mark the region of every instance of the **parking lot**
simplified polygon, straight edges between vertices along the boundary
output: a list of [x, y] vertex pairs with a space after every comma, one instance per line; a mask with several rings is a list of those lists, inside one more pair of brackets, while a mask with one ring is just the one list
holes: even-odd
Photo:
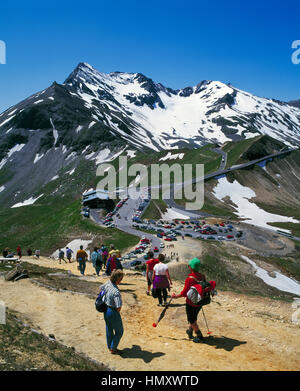
[[123, 255], [122, 259], [124, 267], [136, 267], [146, 262], [147, 258], [146, 254], [150, 250], [154, 251], [156, 257], [167, 246], [179, 240], [181, 241], [187, 238], [192, 238], [200, 240], [215, 241], [233, 241], [237, 239], [244, 239], [245, 235], [244, 231], [240, 230], [229, 221], [220, 221], [219, 223], [209, 224], [204, 220], [196, 220], [192, 219], [186, 220], [176, 219], [169, 221], [163, 220], [143, 219], [142, 216], [150, 202], [149, 191], [146, 189], [142, 197], [135, 199], [127, 197], [119, 201], [112, 212], [108, 213], [104, 218], [98, 219], [98, 223], [104, 225], [108, 228], [118, 228], [128, 233], [131, 233], [140, 237], [141, 241], [138, 246], [129, 253]]
[[244, 232], [235, 227], [228, 221], [210, 225], [204, 220], [200, 221], [190, 220], [182, 220], [166, 221], [160, 220], [158, 221], [151, 220], [140, 223], [133, 223], [132, 226], [138, 229], [156, 231], [158, 237], [167, 241], [177, 240], [177, 237], [189, 237], [207, 240], [220, 240], [218, 241], [241, 239], [243, 238]]

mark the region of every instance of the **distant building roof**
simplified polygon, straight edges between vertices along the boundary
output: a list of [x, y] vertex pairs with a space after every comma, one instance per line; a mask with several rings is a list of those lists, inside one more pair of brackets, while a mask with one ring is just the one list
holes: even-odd
[[99, 199], [106, 200], [110, 199], [109, 194], [107, 190], [99, 189], [95, 189], [97, 190], [90, 190], [86, 192], [83, 193], [83, 200], [84, 202], [89, 201], [96, 199]]

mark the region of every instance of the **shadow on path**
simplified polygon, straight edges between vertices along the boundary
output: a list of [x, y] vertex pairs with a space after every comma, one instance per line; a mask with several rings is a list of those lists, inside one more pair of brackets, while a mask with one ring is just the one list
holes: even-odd
[[165, 355], [166, 354], [162, 352], [158, 352], [154, 353], [144, 350], [143, 351], [139, 345], [132, 345], [132, 347], [123, 349], [122, 352], [121, 358], [141, 359], [146, 363], [150, 362], [155, 358]]
[[[209, 337], [204, 337], [204, 342], [202, 343], [208, 345], [213, 346], [217, 349], [223, 349], [227, 351], [232, 351], [235, 347], [248, 343], [245, 341], [241, 341], [234, 339], [228, 338], [223, 336], [221, 337], [207, 336]], [[187, 341], [188, 343], [192, 343], [192, 341], [187, 338], [177, 338], [160, 335], [158, 336], [161, 338], [168, 339], [178, 341]], [[200, 344], [196, 344], [198, 345], [201, 346], [201, 342]]]
[[219, 337], [210, 336], [205, 338], [205, 342], [203, 342], [207, 345], [214, 346], [218, 349], [223, 349], [227, 351], [232, 351], [235, 347], [248, 343], [245, 341], [241, 341], [234, 339], [229, 338], [224, 336], [220, 337]]

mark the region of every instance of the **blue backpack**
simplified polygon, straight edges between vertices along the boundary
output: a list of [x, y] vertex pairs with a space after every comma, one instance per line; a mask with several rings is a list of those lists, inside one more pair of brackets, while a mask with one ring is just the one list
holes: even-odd
[[107, 308], [107, 306], [104, 300], [105, 300], [105, 297], [106, 293], [104, 288], [101, 288], [97, 298], [95, 302], [95, 306], [97, 311], [102, 313], [106, 312]]

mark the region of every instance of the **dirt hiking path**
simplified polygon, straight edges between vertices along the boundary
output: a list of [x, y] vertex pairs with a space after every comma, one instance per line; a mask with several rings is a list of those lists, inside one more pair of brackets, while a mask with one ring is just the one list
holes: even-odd
[[[34, 284], [28, 278], [17, 282], [7, 282], [0, 278], [0, 300], [4, 301], [7, 307], [19, 312], [22, 318], [47, 335], [54, 334], [57, 340], [103, 363], [112, 369], [134, 371], [187, 370], [191, 371], [218, 370], [287, 370], [298, 371], [300, 367], [300, 326], [291, 322], [293, 311], [292, 304], [258, 297], [251, 297], [221, 291], [213, 303], [204, 309], [207, 320], [213, 334], [209, 338], [201, 312], [198, 318], [206, 343], [198, 344], [189, 341], [185, 332], [187, 328], [184, 299], [174, 300], [166, 315], [156, 329], [151, 326], [156, 321], [162, 309], [157, 306], [157, 300], [145, 295], [146, 287], [145, 278], [130, 271], [125, 271], [125, 276], [120, 288], [123, 300], [122, 316], [124, 327], [124, 335], [118, 348], [124, 351], [122, 356], [111, 355], [106, 346], [105, 333], [105, 323], [102, 314], [95, 312], [94, 300], [84, 295], [52, 291]], [[28, 261], [43, 266], [69, 270], [78, 275], [76, 263], [59, 265], [57, 261], [41, 258], [40, 260], [24, 257], [24, 261]], [[88, 263], [85, 280], [102, 282], [106, 282], [107, 278], [94, 276], [92, 266]], [[182, 284], [174, 282], [172, 291], [178, 293], [182, 288]]]

